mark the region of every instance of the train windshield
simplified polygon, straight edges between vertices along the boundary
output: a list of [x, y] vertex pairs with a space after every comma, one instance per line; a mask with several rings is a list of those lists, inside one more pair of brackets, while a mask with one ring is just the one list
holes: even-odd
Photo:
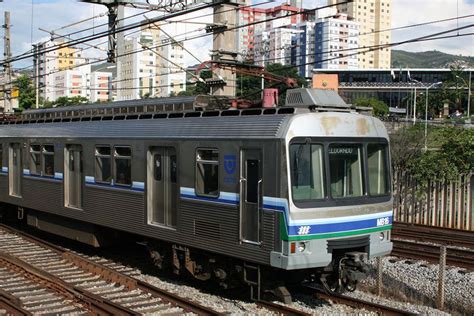
[[387, 196], [390, 191], [388, 159], [388, 148], [386, 143], [370, 143], [352, 144], [338, 143], [305, 143], [292, 143], [289, 148], [290, 156], [292, 192], [293, 200], [299, 202], [322, 201], [326, 199], [331, 199], [335, 200], [353, 198], [367, 198], [379, 196]]

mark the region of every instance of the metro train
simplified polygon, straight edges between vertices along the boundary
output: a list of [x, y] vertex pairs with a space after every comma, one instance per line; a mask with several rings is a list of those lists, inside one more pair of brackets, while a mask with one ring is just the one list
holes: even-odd
[[0, 198], [4, 218], [11, 216], [39, 229], [97, 246], [120, 240], [122, 231], [137, 236], [146, 244], [156, 266], [203, 280], [214, 280], [226, 288], [242, 282], [251, 286], [254, 296], [268, 290], [288, 301], [287, 284], [315, 280], [331, 290], [353, 290], [366, 271], [366, 259], [389, 254], [393, 246], [390, 240], [392, 208], [389, 138], [384, 125], [376, 118], [359, 113], [333, 92], [311, 89], [292, 89], [287, 92], [286, 105], [281, 107], [240, 109], [213, 107], [207, 107], [195, 97], [170, 98], [120, 102], [103, 105], [85, 105], [63, 108], [25, 111], [20, 119], [0, 124]]

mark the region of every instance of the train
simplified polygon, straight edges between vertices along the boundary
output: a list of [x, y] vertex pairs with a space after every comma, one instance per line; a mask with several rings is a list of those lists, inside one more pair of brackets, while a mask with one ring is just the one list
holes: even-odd
[[250, 286], [253, 297], [265, 292], [273, 293], [285, 301], [292, 300], [286, 285], [304, 282], [318, 282], [331, 291], [353, 290], [366, 273], [368, 259], [389, 254], [391, 250], [390, 231], [393, 219], [389, 138], [383, 122], [347, 104], [333, 91], [301, 88], [288, 90], [285, 106], [241, 109], [225, 107], [222, 98], [182, 97], [116, 102], [103, 105], [86, 105], [25, 111], [20, 118], [0, 123], [0, 200], [3, 219], [12, 217], [38, 229], [80, 241], [97, 247], [120, 241], [123, 232], [135, 236], [145, 244], [156, 267], [203, 280], [213, 280], [226, 289], [242, 283]]

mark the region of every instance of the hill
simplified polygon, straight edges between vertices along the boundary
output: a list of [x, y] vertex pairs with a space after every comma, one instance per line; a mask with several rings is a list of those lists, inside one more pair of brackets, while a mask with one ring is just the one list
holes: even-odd
[[456, 62], [462, 64], [464, 64], [469, 67], [474, 67], [474, 57], [470, 56], [461, 56], [453, 55], [437, 51], [415, 52], [409, 52], [401, 50], [391, 50], [391, 60], [393, 68], [444, 68], [449, 67], [449, 64]]

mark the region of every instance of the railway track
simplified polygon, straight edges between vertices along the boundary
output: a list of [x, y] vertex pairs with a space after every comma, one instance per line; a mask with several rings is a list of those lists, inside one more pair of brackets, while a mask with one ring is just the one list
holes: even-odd
[[406, 239], [439, 244], [450, 246], [463, 247], [474, 249], [474, 232], [470, 231], [448, 228], [434, 227], [425, 225], [394, 222], [392, 229], [392, 238], [407, 240]]
[[161, 313], [174, 314], [193, 313], [201, 315], [219, 315], [220, 313], [191, 301], [150, 285], [104, 265], [82, 257], [67, 250], [40, 240], [34, 237], [0, 224], [0, 310], [5, 310], [9, 313], [23, 315], [47, 313], [52, 314], [72, 313], [77, 314], [125, 315], [136, 315], [146, 313]]
[[[440, 247], [437, 245], [425, 244], [414, 241], [392, 239], [394, 246], [391, 255], [401, 257], [420, 260], [424, 260], [433, 263], [439, 263], [440, 255]], [[447, 264], [467, 269], [474, 272], [474, 250], [467, 250], [447, 247], [447, 255], [446, 262]]]
[[321, 299], [327, 301], [331, 301], [337, 304], [341, 304], [352, 307], [358, 309], [363, 309], [369, 311], [378, 313], [381, 315], [388, 316], [415, 315], [417, 314], [406, 311], [390, 307], [384, 305], [347, 296], [335, 293], [328, 294], [323, 292], [318, 291], [315, 295], [316, 298]]

